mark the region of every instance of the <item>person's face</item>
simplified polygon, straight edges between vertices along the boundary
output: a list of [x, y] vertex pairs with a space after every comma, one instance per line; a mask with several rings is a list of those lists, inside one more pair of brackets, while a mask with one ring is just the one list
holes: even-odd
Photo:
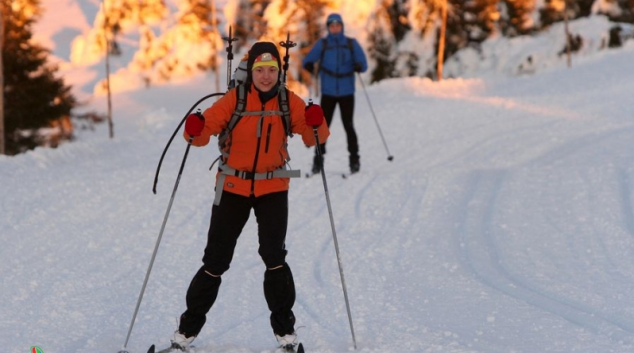
[[255, 68], [252, 72], [253, 83], [257, 89], [263, 92], [267, 92], [271, 90], [276, 84], [278, 80], [279, 73], [279, 69], [274, 66], [262, 66]]
[[328, 25], [328, 29], [331, 34], [337, 34], [341, 32], [343, 28], [343, 26], [340, 22], [334, 21], [336, 22], [333, 22]]

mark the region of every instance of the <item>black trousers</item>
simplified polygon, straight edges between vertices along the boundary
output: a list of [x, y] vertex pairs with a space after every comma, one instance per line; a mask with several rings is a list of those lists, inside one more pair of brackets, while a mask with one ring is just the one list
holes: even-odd
[[294, 332], [295, 317], [292, 310], [295, 300], [295, 288], [292, 273], [285, 259], [287, 253], [285, 245], [288, 217], [288, 191], [267, 194], [259, 197], [246, 197], [224, 191], [220, 204], [213, 206], [207, 244], [203, 258], [203, 264], [192, 280], [186, 295], [187, 310], [181, 315], [179, 331], [188, 337], [198, 335], [205, 323], [207, 314], [216, 300], [221, 282], [221, 275], [229, 269], [237, 241], [253, 209], [258, 225], [259, 253], [266, 266], [264, 277], [264, 294], [271, 313], [271, 323], [274, 333], [282, 336]]
[[[334, 114], [335, 109], [338, 103], [340, 111], [343, 125], [346, 134], [349, 156], [354, 158], [359, 156], [359, 149], [357, 136], [353, 122], [355, 99], [354, 95], [351, 95], [338, 97], [326, 95], [322, 95], [320, 103], [325, 115], [327, 125], [330, 127]], [[323, 155], [326, 153], [325, 142], [319, 146]]]

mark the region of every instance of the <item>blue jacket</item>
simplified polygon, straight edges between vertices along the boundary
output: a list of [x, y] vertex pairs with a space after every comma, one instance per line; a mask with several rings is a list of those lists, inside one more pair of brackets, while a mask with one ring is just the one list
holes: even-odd
[[[355, 77], [356, 73], [354, 70], [356, 64], [360, 65], [361, 72], [367, 71], [367, 62], [365, 54], [356, 39], [345, 37], [343, 29], [340, 33], [336, 34], [329, 33], [326, 37], [317, 41], [302, 62], [302, 67], [319, 62], [319, 72], [321, 83], [321, 92], [323, 95], [336, 96], [345, 96], [354, 94], [355, 90]], [[343, 24], [340, 14], [330, 14], [327, 21], [335, 20]], [[349, 40], [352, 48], [351, 50], [349, 44]]]

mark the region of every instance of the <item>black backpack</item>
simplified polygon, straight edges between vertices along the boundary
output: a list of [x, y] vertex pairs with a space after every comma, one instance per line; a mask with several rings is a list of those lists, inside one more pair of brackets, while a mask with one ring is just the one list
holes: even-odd
[[[324, 68], [322, 64], [323, 63], [323, 59], [326, 49], [331, 48], [336, 48], [336, 46], [328, 46], [326, 38], [322, 38], [322, 48], [321, 52], [320, 59], [319, 71], [322, 71], [328, 75], [333, 77], [340, 78], [352, 76], [355, 74], [354, 70], [348, 73], [342, 73], [344, 74], [334, 72], [330, 70]], [[352, 59], [354, 60], [354, 53], [353, 42], [350, 37], [345, 37], [347, 41], [347, 46], [350, 51]]]

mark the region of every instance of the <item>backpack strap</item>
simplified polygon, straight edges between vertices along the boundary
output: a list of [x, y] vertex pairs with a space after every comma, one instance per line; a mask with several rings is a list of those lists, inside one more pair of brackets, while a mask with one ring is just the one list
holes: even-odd
[[[237, 95], [236, 106], [228, 124], [226, 129], [219, 135], [218, 140], [221, 156], [216, 159], [210, 168], [210, 171], [217, 161], [219, 174], [217, 181], [214, 204], [219, 205], [223, 189], [225, 178], [228, 175], [250, 180], [260, 180], [276, 178], [296, 178], [301, 176], [300, 170], [292, 170], [288, 169], [289, 156], [282, 166], [273, 171], [261, 173], [256, 173], [236, 170], [226, 164], [230, 151], [230, 147], [224, 151], [225, 144], [232, 131], [243, 116], [250, 115], [260, 115], [261, 117], [274, 115], [281, 116], [285, 132], [285, 136], [293, 136], [291, 129], [291, 125], [290, 106], [288, 96], [288, 92], [285, 86], [280, 85], [278, 93], [278, 104], [281, 111], [274, 110], [264, 111], [245, 111], [246, 107], [247, 88], [245, 84], [241, 84], [236, 87], [237, 91]], [[285, 137], [284, 149], [287, 149], [288, 144]]]
[[[349, 73], [337, 73], [323, 67], [323, 58], [326, 50], [328, 46], [327, 39], [322, 37], [322, 48], [321, 52], [320, 59], [319, 71], [323, 71], [326, 74], [338, 78], [342, 78], [347, 77], [354, 76], [355, 72], [353, 71]], [[354, 50], [352, 38], [346, 36], [347, 46], [350, 52], [351, 56], [354, 62]]]
[[224, 148], [227, 140], [232, 131], [241, 118], [246, 108], [246, 104], [247, 88], [245, 84], [240, 84], [235, 88], [237, 93], [236, 105], [234, 111], [226, 128], [219, 134], [218, 139], [218, 145], [221, 156], [224, 159], [228, 158], [229, 150], [225, 151]]
[[284, 85], [280, 85], [278, 92], [278, 103], [281, 110], [281, 114], [285, 130], [287, 136], [292, 137], [293, 135], [291, 129], [291, 125], [290, 108], [287, 89]]
[[240, 119], [246, 107], [246, 92], [247, 88], [245, 84], [241, 84], [237, 86], [237, 95], [236, 106], [233, 113], [227, 128], [231, 132], [235, 126]]

